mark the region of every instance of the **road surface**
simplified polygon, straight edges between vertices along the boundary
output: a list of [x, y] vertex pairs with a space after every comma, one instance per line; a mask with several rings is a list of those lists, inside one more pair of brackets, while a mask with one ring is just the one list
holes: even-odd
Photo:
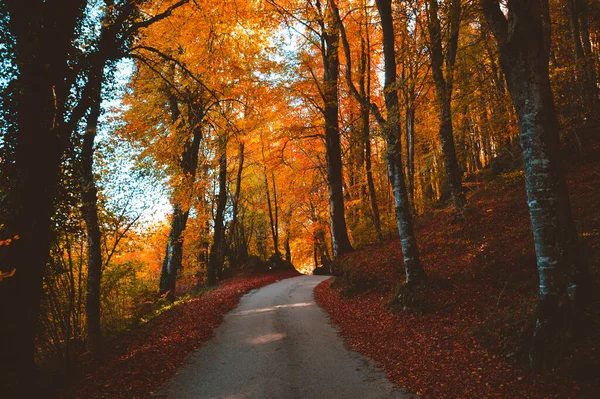
[[313, 293], [315, 286], [329, 277], [325, 276], [301, 276], [294, 278], [286, 279], [254, 291], [243, 297], [238, 307], [227, 315], [223, 323], [216, 331], [216, 336], [192, 354], [176, 375], [159, 391], [151, 397], [158, 399], [243, 398], [275, 398], [279, 399], [312, 398], [407, 398], [412, 397], [394, 386], [381, 370], [377, 369], [369, 359], [344, 347], [342, 340], [328, 321], [327, 315], [315, 303]]

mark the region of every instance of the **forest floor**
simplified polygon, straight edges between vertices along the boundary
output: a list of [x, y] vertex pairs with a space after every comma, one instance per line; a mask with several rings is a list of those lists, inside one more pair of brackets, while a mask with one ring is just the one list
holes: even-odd
[[374, 245], [348, 255], [341, 260], [347, 276], [323, 282], [316, 289], [317, 302], [329, 313], [331, 321], [340, 328], [348, 346], [376, 361], [392, 381], [423, 398], [593, 398], [600, 392], [600, 292], [597, 288], [600, 274], [600, 142], [586, 144], [585, 153], [568, 167], [567, 176], [574, 215], [579, 233], [586, 249], [593, 287], [585, 330], [576, 342], [573, 355], [558, 368], [533, 376], [527, 367], [527, 349], [533, 326], [532, 314], [536, 304], [538, 283], [534, 249], [526, 202], [522, 172], [501, 175], [469, 194], [471, 211], [463, 222], [453, 222], [450, 210], [439, 210], [418, 219], [417, 236], [425, 268], [430, 280], [426, 292], [428, 311], [421, 315], [400, 311], [394, 313], [386, 306], [396, 284], [404, 280], [399, 239], [393, 239], [381, 245]]
[[190, 353], [195, 351], [199, 345], [212, 337], [215, 329], [220, 325], [226, 313], [235, 308], [241, 297], [250, 291], [273, 283], [283, 279], [301, 275], [296, 270], [269, 274], [237, 276], [226, 280], [215, 288], [173, 306], [140, 327], [120, 336], [107, 347], [104, 361], [87, 361], [82, 365], [81, 378], [58, 395], [61, 398], [99, 398], [122, 399], [145, 398], [149, 396], [174, 375]]

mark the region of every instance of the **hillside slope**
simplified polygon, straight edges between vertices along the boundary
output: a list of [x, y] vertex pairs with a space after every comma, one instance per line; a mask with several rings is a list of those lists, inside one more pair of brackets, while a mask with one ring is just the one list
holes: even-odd
[[[316, 298], [346, 338], [348, 345], [379, 362], [391, 379], [422, 397], [439, 398], [474, 397], [562, 397], [592, 397], [600, 391], [600, 300], [597, 294], [590, 301], [586, 330], [579, 340], [573, 356], [559, 369], [535, 376], [530, 375], [527, 366], [527, 347], [533, 325], [532, 313], [537, 299], [537, 275], [533, 242], [525, 196], [522, 173], [517, 172], [500, 176], [468, 196], [472, 209], [464, 222], [453, 222], [449, 210], [441, 210], [418, 220], [417, 235], [423, 262], [430, 279], [426, 293], [428, 310], [423, 316], [402, 312], [393, 313], [386, 306], [394, 286], [404, 279], [399, 239], [363, 249], [343, 258], [344, 275], [331, 284], [328, 280], [317, 287]], [[596, 141], [586, 146], [586, 153], [568, 167], [568, 181], [577, 228], [587, 249], [591, 276], [596, 286], [599, 279], [600, 239], [600, 143]]]

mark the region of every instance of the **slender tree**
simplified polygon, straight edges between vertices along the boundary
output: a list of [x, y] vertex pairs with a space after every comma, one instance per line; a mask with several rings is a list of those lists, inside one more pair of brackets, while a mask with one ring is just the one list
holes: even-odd
[[360, 119], [361, 123], [362, 139], [364, 143], [364, 151], [365, 169], [373, 222], [377, 236], [378, 241], [383, 241], [380, 217], [372, 171], [372, 162], [370, 128], [371, 104], [371, 49], [370, 40], [369, 23], [367, 15], [366, 6], [363, 9], [365, 13], [365, 20], [364, 24], [365, 36], [361, 38], [361, 54], [358, 74], [359, 72], [358, 90], [354, 85], [352, 77], [352, 60], [349, 43], [344, 25], [337, 5], [334, 0], [329, 0], [339, 30], [345, 57], [345, 79], [351, 93], [359, 104], [360, 108]]
[[328, 184], [329, 190], [330, 214], [333, 252], [336, 258], [354, 250], [348, 236], [345, 218], [345, 213], [343, 191], [342, 164], [339, 125], [339, 99], [338, 88], [339, 66], [339, 30], [332, 11], [331, 7], [327, 7], [323, 21], [321, 21], [323, 41], [325, 45], [322, 51], [322, 60], [324, 69], [323, 80], [323, 111], [325, 122], [325, 134]]
[[389, 175], [393, 190], [394, 198], [396, 219], [400, 236], [406, 276], [406, 285], [415, 286], [426, 280], [426, 275], [419, 258], [419, 253], [414, 231], [411, 213], [406, 188], [402, 164], [402, 157], [400, 131], [400, 118], [398, 92], [395, 88], [397, 76], [396, 67], [394, 28], [392, 13], [391, 0], [377, 0], [376, 4], [380, 14], [383, 34], [383, 44], [385, 76], [384, 93], [387, 112], [387, 120], [384, 126], [387, 146], [386, 153]]
[[[452, 109], [451, 104], [453, 85], [453, 71], [457, 52], [461, 11], [460, 0], [451, 0], [449, 5], [448, 22], [448, 41], [444, 52], [442, 45], [442, 32], [438, 12], [438, 0], [428, 0], [428, 19], [427, 24], [430, 42], [429, 48], [432, 75], [435, 83], [437, 102], [438, 100], [440, 122], [439, 129], [439, 136], [441, 144], [446, 174], [455, 208], [459, 214], [463, 213], [466, 201], [461, 181], [461, 174], [456, 152], [453, 134], [452, 119]], [[444, 73], [444, 62], [446, 68]]]
[[233, 264], [238, 265], [244, 261], [247, 255], [247, 249], [243, 242], [243, 238], [242, 223], [240, 223], [240, 210], [241, 192], [244, 163], [244, 154], [245, 148], [244, 143], [240, 141], [238, 153], [239, 155], [237, 175], [235, 191], [232, 201], [232, 219], [230, 233], [232, 237], [231, 240], [233, 244]]
[[587, 0], [568, 0], [566, 1], [573, 48], [574, 60], [577, 73], [577, 83], [581, 97], [583, 106], [590, 112], [598, 100], [596, 75], [592, 51], [591, 50], [590, 35], [588, 23], [588, 19]]
[[211, 247], [207, 269], [207, 285], [216, 285], [217, 277], [221, 278], [222, 274], [224, 255], [225, 233], [224, 218], [224, 214], [227, 201], [227, 141], [223, 138], [219, 138], [219, 172], [218, 176], [219, 186], [219, 190], [217, 198], [217, 206], [214, 223], [214, 230], [213, 243]]
[[[192, 196], [191, 190], [196, 179], [200, 145], [203, 137], [204, 101], [201, 95], [192, 95], [187, 99], [188, 123], [183, 123], [177, 97], [170, 87], [166, 87], [165, 90], [167, 94], [171, 113], [171, 123], [175, 132], [183, 129], [187, 131], [191, 130], [191, 134], [185, 141], [179, 160], [180, 171], [183, 175], [183, 186], [176, 189], [173, 195], [173, 212], [171, 220], [171, 227], [166, 247], [165, 255], [161, 269], [160, 288], [160, 294], [166, 294], [168, 299], [173, 300], [175, 296], [176, 283], [178, 271], [181, 269], [183, 256], [183, 233], [186, 227], [190, 206], [189, 202]], [[182, 194], [185, 200], [181, 198]]]

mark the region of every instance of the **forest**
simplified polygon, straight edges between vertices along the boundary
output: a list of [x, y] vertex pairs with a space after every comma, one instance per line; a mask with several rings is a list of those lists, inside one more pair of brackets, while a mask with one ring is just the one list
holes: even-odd
[[[211, 332], [245, 292], [297, 274], [334, 275], [315, 290], [315, 298], [353, 348], [380, 363], [390, 379], [421, 397], [592, 397], [600, 388], [600, 213], [600, 4], [599, 0], [4, 0], [0, 1], [0, 397], [28, 398], [51, 392], [59, 397], [148, 397]], [[164, 349], [162, 358], [147, 358], [135, 374], [113, 360], [148, 347], [159, 326], [172, 336], [194, 330], [189, 342]], [[463, 364], [479, 368], [478, 380], [451, 372]], [[409, 369], [404, 358], [419, 365]]]

